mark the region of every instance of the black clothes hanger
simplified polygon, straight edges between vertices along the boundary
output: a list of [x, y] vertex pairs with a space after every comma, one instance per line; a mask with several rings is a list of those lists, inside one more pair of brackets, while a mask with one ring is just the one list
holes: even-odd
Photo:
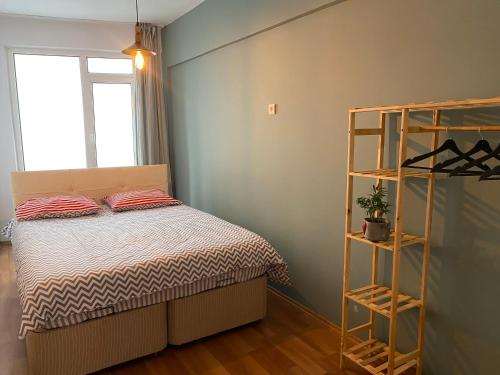
[[[471, 157], [481, 151], [489, 154], [493, 151], [488, 141], [482, 139], [477, 142], [475, 146], [464, 154], [436, 164], [431, 170], [432, 173], [449, 173], [453, 172], [453, 169], [446, 169], [446, 167], [456, 163], [467, 159], [467, 157]], [[489, 170], [489, 166], [482, 164], [477, 166], [485, 171]]]
[[499, 165], [490, 170], [485, 172], [480, 176], [479, 181], [492, 180], [500, 180], [500, 165]]
[[[452, 176], [480, 176], [484, 174], [484, 170], [480, 171], [471, 170], [471, 168], [476, 167], [480, 168], [485, 165], [482, 163], [493, 158], [500, 160], [500, 143], [492, 152], [480, 158], [472, 160], [465, 164], [461, 166], [455, 168], [450, 174]], [[488, 166], [488, 172], [490, 169]]]
[[423, 169], [432, 170], [433, 167], [425, 167], [412, 165], [414, 164], [446, 151], [450, 151], [454, 152], [457, 156], [463, 156], [465, 160], [471, 161], [476, 160], [470, 157], [465, 155], [458, 147], [455, 142], [455, 141], [449, 138], [438, 148], [435, 150], [425, 154], [412, 158], [405, 160], [401, 166], [402, 167], [408, 168]]

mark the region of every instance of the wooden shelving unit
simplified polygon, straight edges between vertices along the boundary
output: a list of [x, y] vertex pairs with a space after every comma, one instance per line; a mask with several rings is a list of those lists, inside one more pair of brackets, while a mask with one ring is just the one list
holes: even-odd
[[[349, 129], [346, 206], [346, 230], [344, 254], [343, 298], [342, 317], [341, 354], [340, 364], [342, 369], [346, 358], [351, 360], [373, 375], [396, 375], [405, 373], [409, 368], [416, 367], [416, 375], [422, 375], [425, 314], [428, 266], [430, 253], [430, 240], [432, 223], [433, 199], [435, 180], [433, 174], [416, 170], [408, 170], [404, 168], [384, 169], [384, 160], [386, 125], [386, 118], [389, 113], [400, 115], [400, 141], [398, 155], [398, 167], [407, 159], [407, 140], [409, 134], [432, 132], [430, 150], [438, 148], [439, 131], [500, 131], [500, 125], [452, 125], [442, 126], [440, 122], [441, 112], [450, 109], [462, 109], [500, 106], [500, 97], [485, 99], [474, 99], [394, 106], [358, 108], [349, 110]], [[396, 182], [396, 200], [394, 208], [395, 226], [389, 241], [375, 243], [364, 238], [363, 233], [352, 231], [353, 177], [372, 178], [378, 186], [385, 180]], [[406, 178], [420, 178], [428, 181], [427, 190], [424, 236], [420, 237], [403, 232], [403, 199]], [[399, 271], [401, 252], [406, 246], [420, 244], [423, 252], [421, 270], [420, 294], [417, 298], [399, 293]], [[351, 291], [349, 284], [351, 246], [352, 240], [371, 246], [371, 284]], [[396, 350], [397, 326], [397, 315], [411, 309], [419, 309], [418, 334], [416, 349], [410, 353], [402, 354]], [[372, 170], [354, 171], [354, 150], [356, 136], [378, 136], [377, 168]], [[378, 257], [380, 249], [392, 252], [392, 276], [391, 287], [378, 285]], [[353, 328], [348, 328], [349, 301], [365, 306], [370, 313], [368, 322]], [[355, 125], [356, 115], [367, 112], [379, 112], [378, 128], [357, 129]], [[375, 339], [375, 319], [376, 313], [389, 319], [388, 344]], [[433, 124], [409, 127], [409, 113], [417, 111], [433, 111]], [[347, 343], [347, 335], [368, 331], [368, 339], [348, 348]], [[432, 157], [429, 161], [429, 166], [433, 166], [436, 160]]]

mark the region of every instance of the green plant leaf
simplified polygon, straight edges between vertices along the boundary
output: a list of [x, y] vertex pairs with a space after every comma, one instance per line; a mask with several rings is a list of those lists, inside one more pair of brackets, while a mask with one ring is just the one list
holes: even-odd
[[364, 197], [357, 198], [356, 202], [365, 212], [368, 218], [373, 221], [380, 222], [385, 220], [382, 218], [390, 212], [390, 205], [385, 199], [387, 193], [386, 189], [381, 186], [379, 187], [373, 184], [371, 193]]

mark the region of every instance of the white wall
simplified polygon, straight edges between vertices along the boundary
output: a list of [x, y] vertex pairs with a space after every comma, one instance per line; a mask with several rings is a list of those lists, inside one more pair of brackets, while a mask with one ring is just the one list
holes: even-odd
[[9, 16], [0, 15], [0, 225], [2, 226], [13, 216], [13, 209], [10, 196], [10, 172], [16, 170], [16, 164], [13, 129], [13, 120], [7, 63], [7, 51], [9, 47], [24, 47], [60, 49], [77, 49], [97, 51], [119, 51], [133, 42], [133, 25], [125, 23], [56, 20], [40, 18]]

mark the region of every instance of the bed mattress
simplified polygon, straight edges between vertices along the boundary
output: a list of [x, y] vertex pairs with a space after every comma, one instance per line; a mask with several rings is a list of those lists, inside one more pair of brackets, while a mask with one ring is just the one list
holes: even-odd
[[193, 294], [206, 290], [248, 280], [265, 274], [273, 281], [288, 285], [289, 279], [286, 264], [270, 244], [261, 237], [245, 229], [208, 214], [185, 205], [115, 213], [105, 208], [98, 215], [80, 218], [39, 220], [15, 223], [12, 233], [12, 240], [17, 272], [17, 282], [22, 306], [21, 339], [28, 332], [61, 327], [122, 311], [142, 307]]

